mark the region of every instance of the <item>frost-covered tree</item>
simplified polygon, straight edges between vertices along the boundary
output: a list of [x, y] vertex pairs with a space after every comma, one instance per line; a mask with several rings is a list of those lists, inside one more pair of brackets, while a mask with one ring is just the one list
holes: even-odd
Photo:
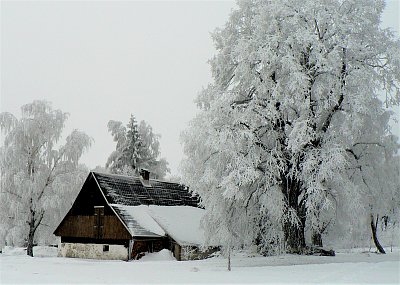
[[1, 199], [3, 205], [1, 209], [1, 224], [6, 235], [6, 239], [17, 245], [25, 244], [27, 248], [27, 254], [33, 256], [32, 248], [36, 238], [36, 234], [40, 226], [47, 226], [51, 228], [52, 224], [56, 223], [55, 219], [62, 214], [57, 212], [65, 208], [63, 203], [70, 200], [69, 195], [79, 174], [78, 161], [84, 151], [88, 149], [92, 140], [82, 132], [75, 130], [66, 138], [65, 144], [57, 147], [66, 120], [67, 114], [59, 110], [53, 110], [49, 103], [44, 101], [35, 101], [22, 107], [22, 116], [19, 120], [13, 115], [6, 112], [0, 113], [0, 122], [1, 130], [5, 136], [3, 144], [0, 149]]
[[109, 171], [106, 167], [99, 165], [96, 166], [96, 167], [91, 170], [91, 171], [96, 172], [104, 173], [108, 173]]
[[138, 157], [138, 150], [141, 143], [139, 139], [139, 136], [136, 119], [132, 115], [127, 126], [123, 126], [122, 122], [110, 120], [108, 123], [108, 129], [116, 143], [116, 150], [110, 155], [106, 164], [106, 168], [109, 168], [112, 173], [123, 173], [124, 169], [128, 168], [133, 172], [136, 168]]
[[[397, 160], [395, 155], [399, 147], [396, 136], [387, 135], [388, 124], [391, 113], [382, 109], [380, 100], [370, 101], [369, 112], [364, 114], [357, 122], [352, 122], [353, 126], [364, 131], [353, 133], [355, 143], [346, 149], [350, 157], [348, 167], [349, 189], [356, 188], [355, 191], [359, 193], [362, 206], [361, 210], [364, 212], [364, 216], [368, 216], [373, 240], [379, 252], [386, 253], [380, 244], [377, 235], [378, 218], [390, 214], [394, 208], [398, 207], [400, 201], [400, 197], [398, 191], [398, 185], [400, 178], [398, 171]], [[346, 209], [350, 211], [354, 211], [354, 209]]]
[[[342, 199], [351, 199], [346, 205], [353, 210], [365, 206], [364, 194], [368, 191], [373, 215], [377, 195], [390, 196], [384, 189], [375, 188], [358, 173], [354, 177], [352, 169], [362, 167], [366, 172], [368, 163], [381, 164], [385, 153], [393, 153], [398, 147], [383, 117], [388, 116], [385, 105], [399, 104], [400, 63], [400, 46], [391, 31], [379, 27], [384, 2], [377, 0], [269, 0], [239, 1], [239, 8], [232, 13], [225, 27], [216, 31], [213, 36], [218, 53], [211, 61], [213, 83], [203, 90], [197, 98], [197, 103], [201, 111], [183, 134], [184, 150], [187, 157], [182, 163], [183, 181], [199, 194], [206, 209], [204, 222], [210, 243], [221, 241], [228, 245], [258, 245], [261, 252], [276, 250], [283, 244], [288, 252], [304, 252], [306, 245], [305, 231], [306, 225], [317, 245], [322, 242], [321, 235], [335, 218]], [[387, 96], [383, 103], [377, 95], [383, 90]], [[399, 178], [391, 176], [392, 181]]]
[[57, 199], [54, 199], [54, 203], [49, 204], [40, 226], [38, 228], [35, 235], [35, 241], [39, 244], [57, 244], [57, 238], [53, 233], [54, 231], [70, 209], [85, 181], [89, 172], [88, 168], [84, 164], [80, 164], [70, 170], [72, 171], [56, 176], [53, 182], [52, 188], [57, 190], [60, 193]]
[[160, 142], [159, 144], [160, 135], [154, 134], [151, 126], [144, 121], [142, 121], [138, 124], [132, 114], [130, 120], [126, 127], [121, 122], [112, 120], [108, 122], [108, 128], [111, 133], [116, 144], [116, 149], [109, 157], [106, 166], [112, 173], [134, 175], [138, 175], [141, 168], [149, 170], [153, 178], [163, 178], [169, 170], [167, 161], [163, 158], [159, 158], [160, 154]]

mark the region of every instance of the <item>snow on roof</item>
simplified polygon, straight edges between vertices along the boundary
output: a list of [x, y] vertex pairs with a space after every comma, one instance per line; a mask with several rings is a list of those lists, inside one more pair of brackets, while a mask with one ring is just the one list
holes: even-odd
[[149, 207], [145, 205], [132, 206], [128, 206], [116, 204], [111, 205], [118, 213], [122, 217], [132, 236], [157, 236], [155, 237], [163, 236], [166, 234], [162, 228], [158, 224], [151, 216], [149, 213]]
[[189, 206], [160, 206], [150, 205], [149, 207], [151, 215], [164, 230], [165, 232], [181, 245], [200, 245], [204, 243], [204, 231], [200, 227], [200, 221], [206, 210]]
[[129, 206], [114, 204], [110, 205], [122, 215], [132, 236], [164, 236], [167, 234], [172, 237], [175, 241], [181, 245], [200, 245], [204, 243], [204, 233], [202, 229], [200, 229], [200, 221], [204, 214], [204, 210], [199, 208], [188, 206], [167, 206], [149, 205]]

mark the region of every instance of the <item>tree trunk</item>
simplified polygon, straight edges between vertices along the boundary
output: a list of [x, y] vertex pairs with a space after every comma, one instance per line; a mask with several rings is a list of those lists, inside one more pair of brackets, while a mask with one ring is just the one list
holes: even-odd
[[295, 225], [294, 225], [289, 222], [286, 222], [284, 226], [284, 232], [287, 249], [287, 252], [292, 253], [300, 254], [304, 251], [306, 244], [305, 246], [304, 226], [303, 224]]
[[379, 253], [385, 254], [385, 250], [384, 249], [381, 245], [378, 239], [377, 234], [377, 228], [378, 220], [379, 216], [377, 214], [376, 222], [374, 222], [374, 217], [372, 213], [370, 216], [370, 223], [372, 234], [373, 240], [376, 247]]
[[28, 223], [29, 227], [29, 230], [27, 242], [27, 255], [33, 257], [33, 251], [34, 239], [34, 235], [36, 230], [35, 225], [35, 212], [32, 208], [32, 198], [31, 200], [30, 215], [30, 219]]
[[322, 248], [323, 247], [322, 236], [320, 232], [313, 230], [312, 235], [312, 242], [313, 246]]
[[30, 227], [28, 236], [27, 251], [27, 255], [33, 257], [33, 253], [34, 237], [34, 233], [33, 228], [32, 230]]
[[287, 250], [287, 252], [291, 253], [302, 254], [306, 248], [305, 237], [304, 233], [305, 229], [306, 213], [304, 205], [300, 205], [299, 199], [300, 191], [300, 184], [297, 180], [286, 179], [282, 181], [286, 181], [283, 185], [283, 192], [288, 202], [289, 209], [287, 211], [291, 210], [295, 211], [299, 219], [298, 225], [294, 224], [289, 221], [285, 222], [283, 226], [284, 234]]
[[27, 242], [27, 255], [33, 257], [33, 253], [34, 239], [35, 233], [42, 220], [44, 215], [44, 213], [42, 210], [38, 216], [37, 217], [37, 213], [35, 210], [34, 211], [32, 198], [31, 197], [30, 204], [30, 217], [28, 222], [29, 228], [29, 230]]

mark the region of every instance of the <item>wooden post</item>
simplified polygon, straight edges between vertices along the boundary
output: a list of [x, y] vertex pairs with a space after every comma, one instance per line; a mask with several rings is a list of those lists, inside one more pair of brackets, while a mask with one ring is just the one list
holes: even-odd
[[228, 251], [228, 271], [231, 271], [231, 248], [229, 244]]

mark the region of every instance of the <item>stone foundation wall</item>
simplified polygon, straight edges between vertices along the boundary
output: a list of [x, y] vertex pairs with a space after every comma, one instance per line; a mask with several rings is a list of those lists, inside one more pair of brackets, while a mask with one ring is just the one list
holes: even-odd
[[[123, 245], [118, 245], [94, 244], [72, 243], [61, 243], [59, 246], [59, 250], [58, 255], [62, 257], [82, 258], [87, 259], [93, 259], [116, 260], [128, 260], [128, 248]], [[106, 250], [108, 246], [108, 251]]]

